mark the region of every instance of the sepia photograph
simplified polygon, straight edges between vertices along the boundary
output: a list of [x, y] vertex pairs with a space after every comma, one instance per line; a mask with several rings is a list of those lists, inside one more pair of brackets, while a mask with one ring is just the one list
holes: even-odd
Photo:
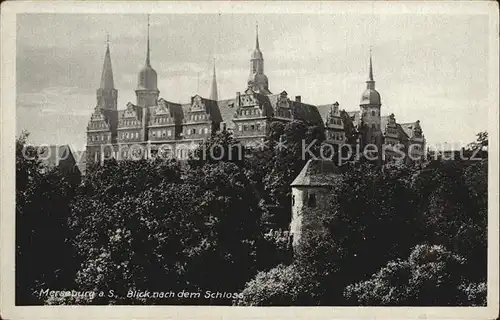
[[[226, 318], [276, 318], [263, 309], [296, 319], [295, 309], [303, 319], [340, 316], [358, 318], [379, 316], [384, 318], [445, 317], [436, 307], [450, 307], [458, 318], [493, 319], [498, 317], [498, 175], [498, 4], [493, 2], [393, 2], [222, 2], [70, 3], [37, 2], [2, 3], [2, 188], [2, 319], [16, 319], [14, 310], [65, 311], [83, 313], [85, 309], [63, 309], [69, 306], [107, 306], [111, 314], [123, 305], [136, 313], [121, 313], [126, 318], [140, 314], [134, 306], [166, 306], [171, 318], [206, 313]], [[409, 310], [399, 316], [389, 310]]]

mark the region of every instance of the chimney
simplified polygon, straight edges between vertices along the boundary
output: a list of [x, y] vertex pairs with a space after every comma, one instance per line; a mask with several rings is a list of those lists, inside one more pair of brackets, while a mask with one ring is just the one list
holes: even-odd
[[295, 101], [297, 102], [301, 102], [301, 96], [299, 95], [300, 96], [295, 96]]

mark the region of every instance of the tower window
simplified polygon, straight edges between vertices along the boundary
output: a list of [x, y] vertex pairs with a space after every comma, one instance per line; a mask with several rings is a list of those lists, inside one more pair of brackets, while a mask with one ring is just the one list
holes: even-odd
[[372, 111], [372, 116], [375, 116], [375, 111]]
[[314, 193], [310, 193], [308, 199], [308, 206], [312, 208], [316, 207], [316, 195]]
[[295, 195], [292, 195], [292, 206], [296, 205], [295, 204]]

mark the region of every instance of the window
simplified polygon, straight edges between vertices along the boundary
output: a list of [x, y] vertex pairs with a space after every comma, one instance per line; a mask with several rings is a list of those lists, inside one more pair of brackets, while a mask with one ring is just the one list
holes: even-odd
[[171, 130], [168, 130], [167, 133], [167, 135], [169, 138], [172, 134]]
[[308, 199], [308, 206], [313, 208], [316, 207], [316, 195], [314, 193], [310, 193]]
[[196, 129], [195, 128], [191, 130], [191, 134], [196, 134]]
[[139, 137], [139, 132], [136, 132], [135, 136], [137, 140]]
[[255, 125], [252, 124], [250, 127], [251, 127], [251, 130], [255, 130]]
[[243, 125], [243, 131], [247, 131], [247, 125]]
[[207, 134], [208, 134], [208, 128], [204, 128], [204, 133]]
[[372, 124], [372, 129], [376, 129], [376, 125], [374, 124]]
[[238, 131], [242, 131], [242, 125], [240, 125], [242, 124], [238, 125]]
[[256, 130], [261, 130], [261, 125], [262, 124], [258, 123], [256, 125]]
[[156, 132], [154, 131], [152, 131], [152, 137], [155, 137], [156, 136]]
[[375, 116], [375, 111], [373, 111], [371, 112], [372, 116]]
[[166, 130], [162, 130], [162, 137], [165, 137], [166, 135]]
[[295, 204], [295, 195], [292, 195], [292, 206], [296, 205]]

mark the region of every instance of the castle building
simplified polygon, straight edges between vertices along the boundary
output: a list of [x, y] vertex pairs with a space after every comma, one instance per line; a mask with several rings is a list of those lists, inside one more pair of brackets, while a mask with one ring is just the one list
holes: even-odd
[[318, 106], [302, 102], [301, 96], [290, 99], [286, 90], [274, 95], [270, 90], [268, 78], [265, 74], [263, 54], [260, 47], [258, 29], [256, 31], [255, 47], [250, 55], [250, 67], [246, 89], [242, 92], [237, 92], [234, 98], [219, 100], [215, 63], [213, 67], [213, 74], [211, 88], [208, 99], [197, 93], [189, 98], [187, 103], [174, 103], [160, 96], [158, 85], [158, 74], [153, 67], [151, 56], [148, 18], [145, 64], [138, 73], [135, 103], [128, 102], [124, 109], [118, 110], [117, 105], [118, 92], [114, 85], [109, 40], [106, 47], [100, 85], [97, 91], [97, 102], [87, 127], [86, 165], [90, 165], [112, 157], [119, 159], [137, 159], [157, 154], [183, 158], [203, 140], [220, 131], [229, 130], [245, 145], [251, 147], [263, 141], [269, 134], [270, 123], [275, 121], [288, 122], [296, 120], [320, 127], [325, 130], [327, 142], [335, 145], [376, 143], [377, 145], [390, 147], [389, 154], [397, 154], [391, 150], [400, 145], [405, 153], [420, 156], [425, 148], [425, 141], [419, 121], [412, 123], [397, 123], [394, 116], [381, 116], [381, 98], [375, 87], [371, 54], [367, 87], [362, 96], [358, 111], [348, 112], [339, 109], [339, 103]]

